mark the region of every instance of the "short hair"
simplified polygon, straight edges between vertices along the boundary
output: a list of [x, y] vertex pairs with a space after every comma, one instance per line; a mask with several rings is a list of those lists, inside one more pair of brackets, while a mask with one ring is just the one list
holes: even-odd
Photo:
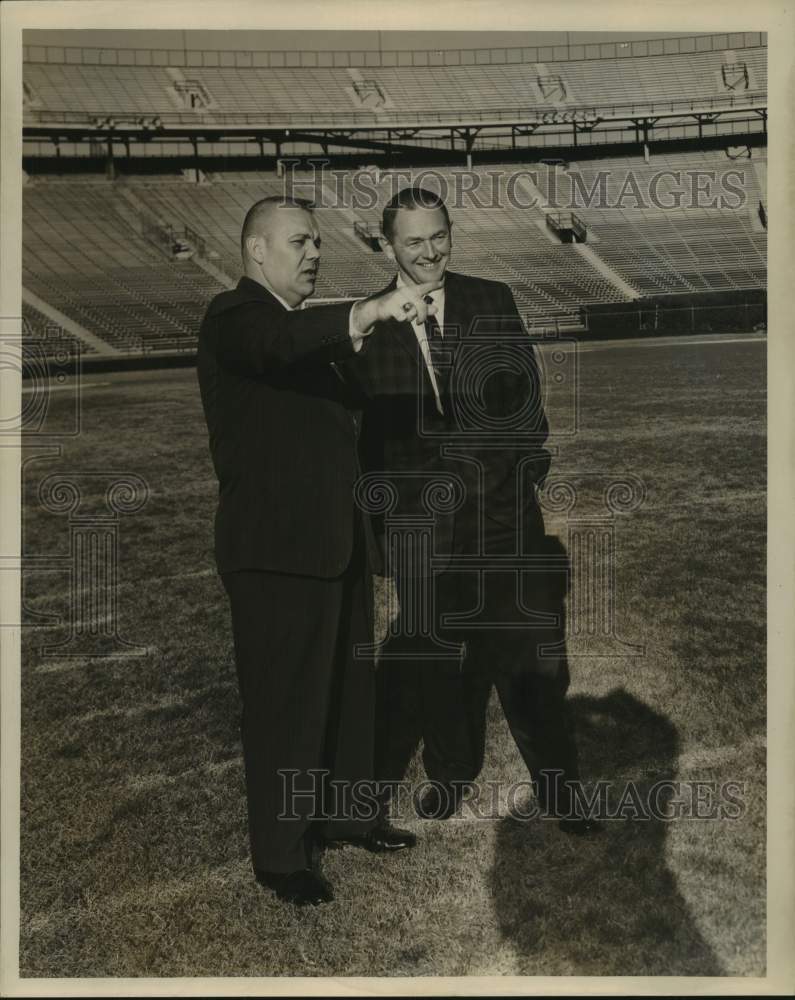
[[306, 199], [279, 195], [273, 195], [260, 199], [252, 205], [246, 214], [241, 231], [241, 254], [245, 261], [246, 253], [246, 239], [258, 232], [259, 224], [263, 216], [269, 213], [273, 207], [298, 208], [312, 213], [315, 207], [314, 203]]
[[382, 216], [382, 233], [390, 243], [394, 235], [395, 225], [395, 217], [400, 209], [412, 210], [417, 208], [440, 209], [443, 213], [449, 230], [450, 220], [448, 211], [442, 198], [435, 193], [420, 187], [409, 187], [400, 191], [384, 206]]

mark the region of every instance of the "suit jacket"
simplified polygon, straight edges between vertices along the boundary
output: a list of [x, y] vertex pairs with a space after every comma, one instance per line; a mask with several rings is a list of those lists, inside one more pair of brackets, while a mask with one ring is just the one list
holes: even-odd
[[[541, 380], [533, 345], [522, 324], [510, 289], [502, 283], [447, 271], [445, 282], [444, 344], [449, 351], [448, 391], [444, 417], [438, 414], [432, 386], [412, 324], [393, 320], [379, 325], [368, 341], [367, 351], [344, 367], [356, 375], [369, 398], [364, 415], [361, 452], [365, 471], [381, 475], [399, 493], [400, 503], [393, 513], [420, 514], [428, 510], [422, 491], [428, 480], [449, 474], [464, 481], [464, 503], [452, 514], [436, 514], [436, 554], [476, 550], [481, 529], [504, 534], [515, 531], [520, 517], [536, 538], [543, 537], [543, 522], [535, 498], [535, 485], [544, 480], [551, 457], [543, 446], [549, 432], [543, 405]], [[445, 456], [445, 449], [460, 452], [464, 457]]]
[[199, 333], [197, 364], [202, 403], [209, 432], [210, 452], [220, 487], [215, 525], [215, 554], [219, 572], [258, 570], [331, 578], [344, 572], [352, 553], [354, 522], [353, 486], [359, 474], [357, 455], [359, 399], [330, 364], [355, 354], [348, 331], [350, 303], [297, 311], [286, 310], [260, 283], [243, 276], [235, 289], [222, 292], [210, 302]]

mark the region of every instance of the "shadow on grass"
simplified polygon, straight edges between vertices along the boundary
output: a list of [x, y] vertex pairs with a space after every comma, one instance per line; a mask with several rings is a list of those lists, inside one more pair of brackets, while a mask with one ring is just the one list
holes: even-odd
[[[626, 819], [606, 820], [602, 834], [584, 838], [565, 836], [552, 821], [523, 822], [510, 817], [499, 823], [492, 876], [496, 912], [502, 934], [516, 950], [520, 974], [533, 974], [542, 968], [546, 974], [613, 975], [667, 975], [712, 976], [724, 974], [713, 952], [698, 929], [666, 860], [666, 820]], [[625, 779], [633, 778], [644, 803], [653, 783], [674, 779], [678, 750], [677, 732], [671, 721], [619, 688], [603, 698], [580, 696], [570, 698], [584, 770], [623, 786]], [[664, 815], [671, 791], [657, 798]], [[622, 793], [610, 790], [611, 803]]]

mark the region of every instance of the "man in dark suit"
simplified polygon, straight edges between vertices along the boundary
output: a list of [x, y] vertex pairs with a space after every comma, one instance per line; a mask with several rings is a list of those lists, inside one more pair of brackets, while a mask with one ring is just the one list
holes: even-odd
[[[507, 285], [447, 271], [452, 246], [449, 213], [439, 196], [419, 188], [406, 188], [388, 203], [383, 212], [383, 250], [397, 264], [397, 275], [385, 291], [439, 282], [431, 297], [436, 313], [425, 320], [389, 320], [352, 367], [361, 370], [372, 398], [366, 410], [363, 432], [365, 463], [371, 482], [383, 481], [398, 499], [389, 514], [392, 525], [403, 523], [405, 531], [391, 534], [385, 554], [388, 575], [394, 576], [400, 612], [385, 645], [378, 675], [376, 773], [386, 787], [402, 779], [420, 736], [424, 743], [423, 763], [431, 784], [416, 805], [420, 816], [442, 818], [452, 815], [483, 764], [486, 707], [494, 683], [514, 740], [536, 783], [539, 801], [567, 832], [588, 833], [597, 826], [584, 818], [570, 816], [570, 783], [578, 778], [576, 747], [565, 697], [569, 679], [565, 651], [565, 550], [546, 534], [534, 487], [545, 477], [551, 457], [544, 447], [548, 432], [536, 357]], [[427, 534], [411, 528], [411, 519], [434, 517], [432, 573]], [[534, 573], [544, 558], [561, 572]], [[516, 607], [519, 593], [532, 621]], [[465, 658], [454, 656], [455, 645], [464, 643]], [[490, 562], [493, 572], [475, 572]]]
[[353, 356], [378, 322], [400, 315], [420, 319], [433, 311], [422, 299], [433, 283], [348, 304], [302, 310], [298, 308], [313, 291], [318, 270], [320, 237], [311, 206], [296, 199], [266, 198], [251, 207], [241, 237], [245, 274], [235, 289], [223, 292], [210, 303], [199, 334], [198, 375], [219, 493], [215, 527], [215, 559], [231, 604], [236, 666], [243, 708], [242, 730], [252, 861], [258, 881], [294, 904], [330, 901], [332, 889], [312, 864], [313, 839], [322, 817], [324, 839], [354, 842], [372, 851], [391, 851], [412, 846], [413, 836], [375, 821], [373, 809], [353, 792], [372, 777], [374, 682], [372, 662], [354, 656], [354, 646], [371, 642], [370, 592], [364, 526], [352, 498], [357, 475], [358, 399], [331, 364]]

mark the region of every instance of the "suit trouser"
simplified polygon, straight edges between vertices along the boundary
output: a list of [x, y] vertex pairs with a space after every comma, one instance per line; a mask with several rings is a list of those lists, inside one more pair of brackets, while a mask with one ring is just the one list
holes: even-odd
[[[475, 780], [483, 765], [487, 708], [492, 686], [496, 686], [502, 709], [517, 747], [537, 787], [542, 805], [551, 812], [568, 812], [570, 798], [564, 782], [578, 780], [578, 763], [573, 723], [566, 697], [569, 675], [565, 649], [565, 616], [562, 595], [553, 588], [536, 587], [524, 603], [555, 622], [530, 629], [516, 625], [474, 630], [441, 623], [444, 615], [475, 610], [482, 599], [485, 617], [493, 621], [510, 621], [510, 611], [516, 603], [516, 577], [510, 574], [488, 574], [484, 583], [468, 572], [442, 572], [433, 581], [435, 636], [449, 642], [466, 641], [467, 651], [463, 660], [441, 660], [425, 655], [429, 649], [427, 638], [406, 635], [399, 616], [393, 626], [394, 637], [385, 648], [385, 652], [414, 654], [410, 660], [383, 658], [377, 672], [376, 774], [386, 784], [402, 779], [419, 741], [423, 741], [423, 763], [429, 779], [446, 782]], [[411, 606], [417, 581], [409, 577], [395, 580], [400, 607]]]
[[362, 833], [374, 823], [365, 810], [357, 814], [347, 790], [352, 782], [373, 780], [373, 729], [375, 686], [372, 660], [355, 658], [354, 645], [372, 643], [370, 578], [360, 541], [348, 570], [334, 580], [245, 570], [222, 575], [230, 599], [237, 673], [243, 709], [242, 736], [252, 861], [256, 869], [285, 873], [307, 866], [311, 860], [311, 833], [321, 830], [328, 839]]

